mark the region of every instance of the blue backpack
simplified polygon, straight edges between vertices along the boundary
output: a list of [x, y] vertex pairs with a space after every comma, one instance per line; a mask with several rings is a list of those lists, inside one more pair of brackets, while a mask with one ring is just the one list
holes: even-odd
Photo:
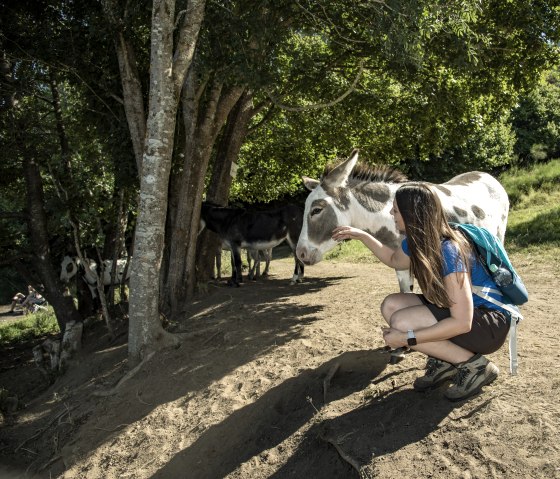
[[522, 305], [528, 301], [528, 292], [521, 278], [515, 270], [502, 244], [498, 238], [484, 228], [469, 224], [453, 224], [454, 228], [462, 232], [470, 241], [475, 247], [484, 264], [492, 277], [492, 271], [498, 268], [503, 268], [509, 271], [512, 277], [512, 282], [508, 285], [497, 285], [500, 291], [503, 296], [505, 296], [503, 304], [518, 305]]
[[[465, 236], [474, 246], [482, 261], [491, 276], [494, 269], [501, 268], [508, 270], [512, 277], [511, 283], [507, 285], [497, 285], [499, 291], [486, 287], [472, 286], [473, 293], [499, 306], [510, 313], [511, 318], [509, 339], [510, 359], [510, 371], [512, 375], [516, 375], [518, 363], [517, 358], [516, 335], [517, 325], [523, 318], [517, 306], [526, 303], [528, 299], [528, 292], [521, 278], [515, 270], [500, 240], [486, 229], [470, 224], [464, 224], [450, 223], [453, 228], [462, 232]], [[503, 295], [503, 302], [497, 300], [490, 295], [491, 292]]]

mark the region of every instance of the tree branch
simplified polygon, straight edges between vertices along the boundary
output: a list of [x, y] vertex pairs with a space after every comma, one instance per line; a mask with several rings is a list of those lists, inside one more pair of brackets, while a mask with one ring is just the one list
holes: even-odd
[[25, 213], [19, 212], [4, 212], [0, 211], [0, 219], [17, 219], [28, 220], [29, 216]]
[[31, 254], [19, 254], [17, 255], [16, 255], [0, 259], [0, 267], [5, 266], [12, 265], [22, 259], [31, 261], [35, 257]]
[[265, 91], [271, 101], [278, 107], [284, 110], [297, 112], [302, 111], [320, 109], [326, 108], [334, 105], [340, 102], [354, 91], [363, 72], [364, 68], [363, 61], [361, 61], [359, 70], [357, 75], [349, 89], [344, 93], [334, 100], [330, 102], [326, 103], [321, 103], [298, 107], [290, 106], [279, 102], [277, 98], [275, 98], [269, 90], [265, 88]]

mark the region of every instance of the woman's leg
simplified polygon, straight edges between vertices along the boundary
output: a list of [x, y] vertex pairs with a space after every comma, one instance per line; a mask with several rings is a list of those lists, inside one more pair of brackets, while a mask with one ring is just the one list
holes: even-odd
[[388, 325], [391, 325], [391, 317], [395, 312], [409, 307], [422, 305], [422, 302], [416, 294], [406, 293], [394, 293], [387, 296], [383, 301], [380, 308], [383, 316]]
[[[405, 332], [410, 329], [416, 330], [430, 327], [438, 322], [430, 310], [424, 305], [417, 295], [408, 293], [396, 293], [388, 296], [383, 302], [381, 306], [382, 315], [390, 326], [400, 331]], [[457, 364], [469, 360], [475, 354], [447, 340], [427, 343], [423, 343], [410, 348], [412, 349], [453, 364]]]

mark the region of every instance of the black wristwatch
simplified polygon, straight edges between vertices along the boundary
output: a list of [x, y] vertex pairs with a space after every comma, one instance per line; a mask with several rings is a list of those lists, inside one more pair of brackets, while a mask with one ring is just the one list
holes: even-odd
[[413, 330], [411, 328], [407, 333], [407, 340], [408, 346], [413, 346], [417, 345], [417, 340]]

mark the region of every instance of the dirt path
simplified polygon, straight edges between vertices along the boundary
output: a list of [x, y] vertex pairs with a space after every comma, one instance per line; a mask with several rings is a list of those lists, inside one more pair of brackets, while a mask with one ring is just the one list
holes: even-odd
[[397, 288], [393, 272], [378, 264], [322, 263], [306, 270], [306, 283], [290, 287], [291, 260], [273, 260], [271, 278], [236, 289], [212, 286], [210, 295], [195, 303], [185, 316], [191, 320], [172, 326], [184, 338], [180, 349], [157, 354], [112, 397], [95, 397], [92, 393], [112, 387], [125, 370], [126, 344], [109, 346], [92, 331], [73, 370], [21, 412], [17, 425], [3, 427], [0, 433], [0, 457], [20, 470], [32, 463], [31, 470], [41, 469], [38, 477], [88, 478], [338, 478], [365, 477], [394, 478], [560, 478], [560, 400], [560, 353], [558, 347], [558, 265], [540, 264], [529, 258], [515, 258], [532, 295], [519, 334], [520, 375], [509, 376], [507, 346], [491, 356], [502, 371], [497, 381], [469, 401], [453, 404], [444, 399], [442, 389], [424, 394], [415, 393], [410, 386], [426, 362], [421, 354], [413, 353], [397, 366], [390, 366], [381, 339], [379, 305], [383, 297]]

